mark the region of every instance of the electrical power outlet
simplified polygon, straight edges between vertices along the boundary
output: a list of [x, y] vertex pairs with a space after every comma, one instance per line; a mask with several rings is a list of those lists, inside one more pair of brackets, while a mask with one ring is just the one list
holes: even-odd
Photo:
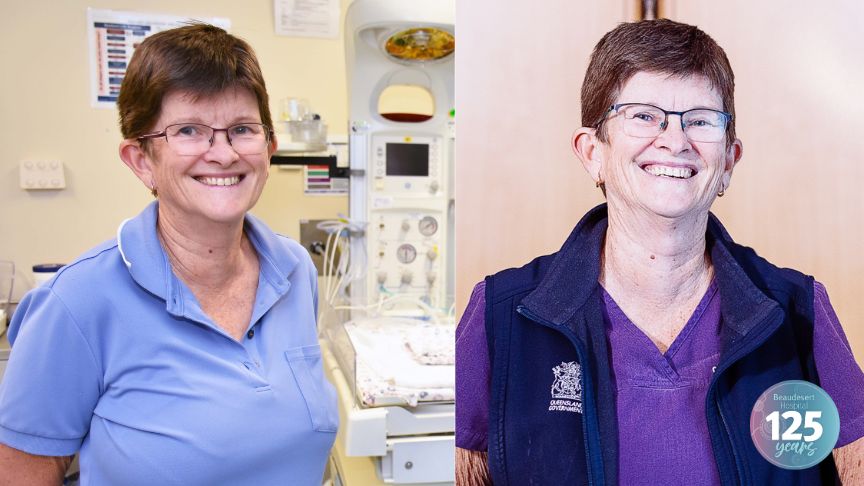
[[64, 189], [66, 185], [63, 162], [57, 160], [25, 160], [20, 163], [20, 188], [27, 190], [57, 190]]

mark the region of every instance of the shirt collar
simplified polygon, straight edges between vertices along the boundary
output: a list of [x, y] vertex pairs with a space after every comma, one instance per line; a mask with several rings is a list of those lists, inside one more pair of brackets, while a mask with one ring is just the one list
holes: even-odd
[[[156, 231], [158, 215], [158, 201], [153, 201], [138, 216], [126, 220], [119, 226], [117, 236], [117, 245], [122, 258], [133, 279], [136, 283], [149, 292], [167, 301], [169, 313], [182, 314], [182, 299], [176, 298], [183, 286], [173, 273]], [[247, 213], [244, 220], [244, 230], [258, 253], [262, 280], [273, 286], [277, 293], [282, 294], [290, 287], [288, 279], [299, 263], [298, 259], [283, 242], [279, 241], [281, 237], [275, 234], [259, 219]]]

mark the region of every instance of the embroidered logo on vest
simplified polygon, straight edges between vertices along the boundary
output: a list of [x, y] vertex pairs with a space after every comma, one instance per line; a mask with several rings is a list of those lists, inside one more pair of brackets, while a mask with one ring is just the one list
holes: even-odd
[[549, 411], [562, 411], [567, 412], [582, 413], [582, 402], [581, 365], [574, 361], [569, 362], [563, 362], [552, 369], [554, 376], [554, 381], [551, 388], [551, 392], [552, 400], [550, 400]]

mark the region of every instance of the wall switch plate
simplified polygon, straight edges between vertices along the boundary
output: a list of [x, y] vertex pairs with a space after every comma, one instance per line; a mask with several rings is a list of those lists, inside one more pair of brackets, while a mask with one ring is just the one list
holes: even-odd
[[64, 189], [66, 185], [63, 162], [57, 160], [25, 160], [20, 163], [20, 188], [27, 190], [57, 190]]

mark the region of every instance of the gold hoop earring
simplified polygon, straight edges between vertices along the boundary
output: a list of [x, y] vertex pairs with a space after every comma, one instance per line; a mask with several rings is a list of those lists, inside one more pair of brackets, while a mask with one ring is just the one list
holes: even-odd
[[725, 188], [721, 187], [721, 190], [717, 193], [717, 197], [723, 197], [725, 193]]

